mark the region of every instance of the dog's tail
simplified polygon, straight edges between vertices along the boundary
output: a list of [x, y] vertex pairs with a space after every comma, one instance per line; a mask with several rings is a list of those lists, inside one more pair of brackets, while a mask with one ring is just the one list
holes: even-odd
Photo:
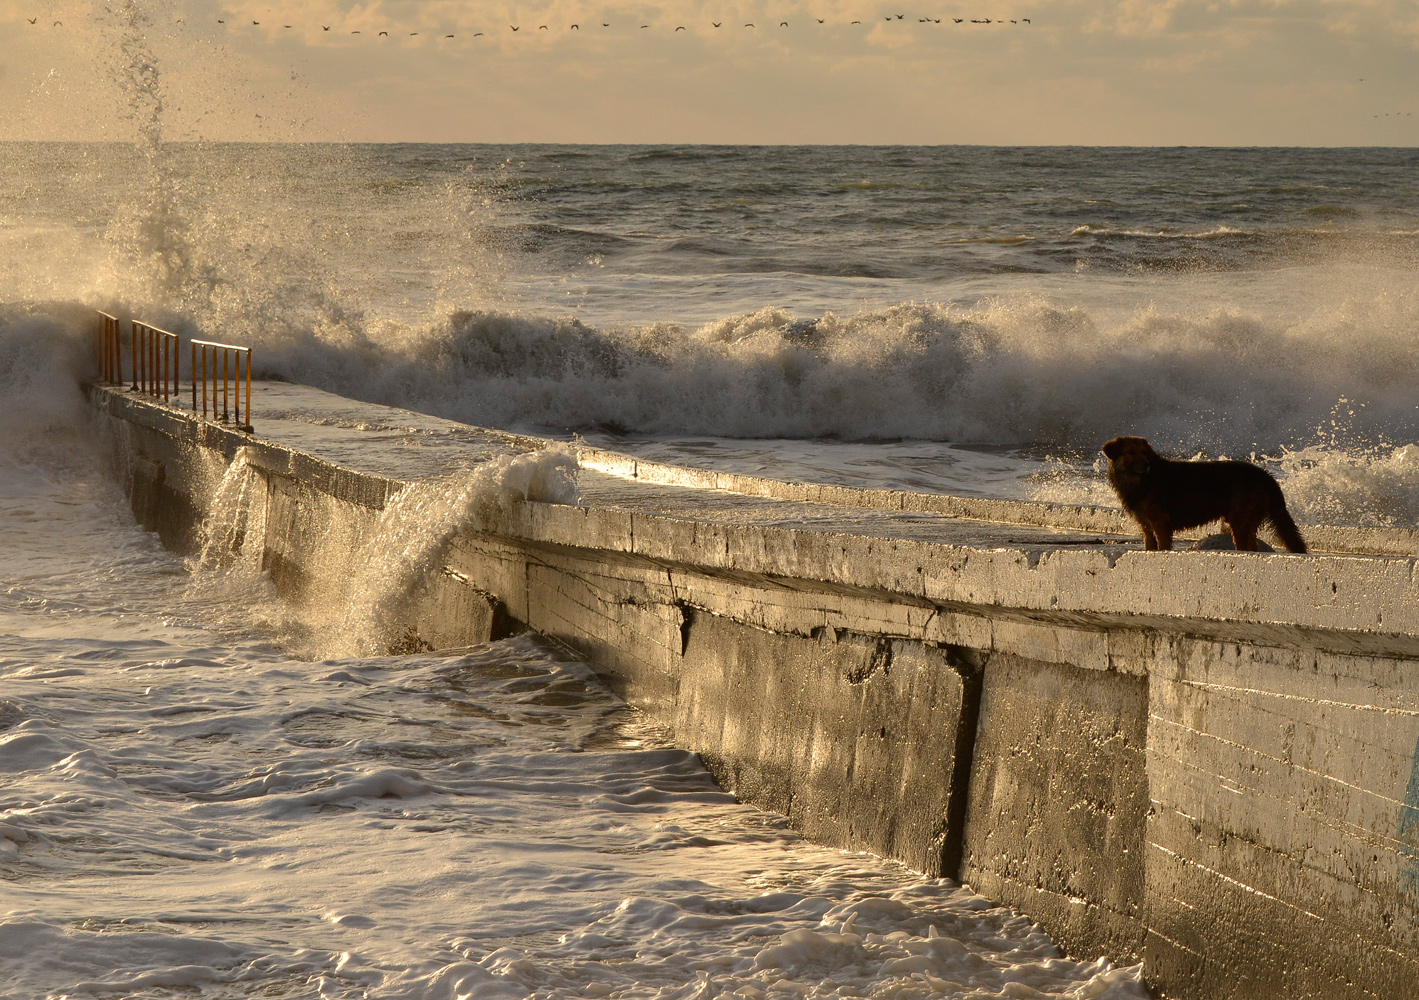
[[1308, 548], [1294, 521], [1287, 510], [1284, 500], [1278, 495], [1267, 517], [1285, 548], [1291, 553], [1308, 553]]

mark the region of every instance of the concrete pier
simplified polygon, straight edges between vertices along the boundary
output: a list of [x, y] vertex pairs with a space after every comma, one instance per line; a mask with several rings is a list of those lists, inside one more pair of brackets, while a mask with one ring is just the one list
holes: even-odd
[[[580, 506], [525, 502], [453, 537], [409, 604], [402, 637], [415, 647], [454, 647], [532, 627], [579, 651], [617, 691], [663, 724], [743, 800], [783, 813], [804, 834], [825, 844], [873, 851], [927, 873], [951, 876], [1036, 918], [1071, 954], [1143, 962], [1150, 986], [1170, 998], [1419, 997], [1419, 601], [1414, 532], [1305, 527], [1313, 556], [1215, 551], [1144, 553], [1132, 528], [1112, 511], [791, 484], [669, 467], [589, 448], [583, 452]], [[95, 388], [91, 398], [112, 431], [138, 517], [176, 547], [190, 547], [221, 472], [239, 451], [259, 481], [238, 545], [298, 601], [320, 566], [351, 558], [405, 484], [548, 443], [333, 397], [305, 387], [265, 383], [253, 399], [258, 433], [252, 438], [115, 389]]]

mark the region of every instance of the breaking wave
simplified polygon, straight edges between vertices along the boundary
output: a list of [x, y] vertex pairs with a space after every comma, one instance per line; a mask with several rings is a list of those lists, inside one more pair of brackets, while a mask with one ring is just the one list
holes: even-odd
[[1374, 447], [1419, 440], [1419, 408], [1413, 388], [1419, 366], [1419, 297], [1411, 294], [1368, 303], [1349, 303], [1291, 326], [1227, 309], [1189, 316], [1146, 308], [1115, 323], [1030, 295], [973, 305], [909, 304], [852, 315], [803, 320], [772, 306], [689, 330], [665, 324], [600, 330], [578, 321], [488, 311], [456, 312], [443, 321], [384, 340], [347, 330], [339, 338], [294, 330], [259, 333], [259, 356], [270, 373], [367, 400], [403, 406], [475, 424], [563, 431], [596, 429], [667, 435], [700, 434], [746, 438], [915, 439], [1037, 447], [1085, 453], [1118, 432], [1143, 434], [1168, 450], [1217, 454], [1277, 453], [1317, 445]]

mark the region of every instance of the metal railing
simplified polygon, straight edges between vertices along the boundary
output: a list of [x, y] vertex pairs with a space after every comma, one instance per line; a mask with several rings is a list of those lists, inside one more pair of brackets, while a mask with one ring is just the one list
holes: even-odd
[[131, 389], [167, 400], [178, 393], [178, 370], [180, 339], [178, 335], [138, 321], [131, 321], [134, 380]]
[[[211, 390], [211, 420], [225, 422], [232, 419], [238, 428], [250, 431], [251, 385], [251, 348], [194, 339], [191, 343], [193, 380], [192, 387], [194, 413], [198, 412], [199, 371], [200, 375], [201, 411], [203, 419], [207, 419], [209, 398], [208, 393], [209, 383]], [[247, 424], [242, 423], [242, 389], [243, 355], [245, 363], [245, 409]], [[228, 404], [235, 397], [234, 413]], [[220, 368], [220, 394], [218, 390], [218, 368]], [[220, 417], [217, 411], [220, 399]]]
[[104, 383], [119, 384], [123, 383], [121, 344], [121, 322], [115, 317], [102, 311], [97, 311], [95, 330], [95, 356], [102, 373]]
[[[244, 346], [192, 339], [190, 369], [193, 413], [207, 419], [234, 424], [240, 430], [250, 433], [252, 348]], [[131, 319], [129, 341], [132, 370], [130, 391], [143, 393], [180, 407], [180, 335]], [[122, 328], [120, 319], [96, 309], [94, 344], [95, 358], [105, 383], [120, 385], [124, 382]]]

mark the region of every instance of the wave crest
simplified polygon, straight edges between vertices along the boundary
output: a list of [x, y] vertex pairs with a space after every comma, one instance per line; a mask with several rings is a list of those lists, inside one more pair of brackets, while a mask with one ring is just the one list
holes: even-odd
[[1330, 312], [1290, 324], [1230, 309], [1186, 314], [1149, 308], [1115, 319], [1034, 296], [992, 299], [977, 305], [903, 304], [882, 310], [805, 320], [774, 306], [722, 319], [692, 331], [666, 324], [599, 329], [576, 320], [487, 311], [457, 311], [438, 324], [371, 335], [349, 321], [316, 328], [257, 331], [259, 368], [348, 395], [413, 408], [476, 424], [559, 430], [616, 429], [640, 433], [865, 440], [906, 438], [1089, 451], [1115, 433], [1139, 433], [1171, 451], [1231, 454], [1299, 449], [1316, 442], [1339, 399], [1355, 402], [1349, 432], [1356, 441], [1419, 441], [1419, 412], [1413, 390], [1419, 371], [1419, 309], [1412, 294], [1342, 304]]

